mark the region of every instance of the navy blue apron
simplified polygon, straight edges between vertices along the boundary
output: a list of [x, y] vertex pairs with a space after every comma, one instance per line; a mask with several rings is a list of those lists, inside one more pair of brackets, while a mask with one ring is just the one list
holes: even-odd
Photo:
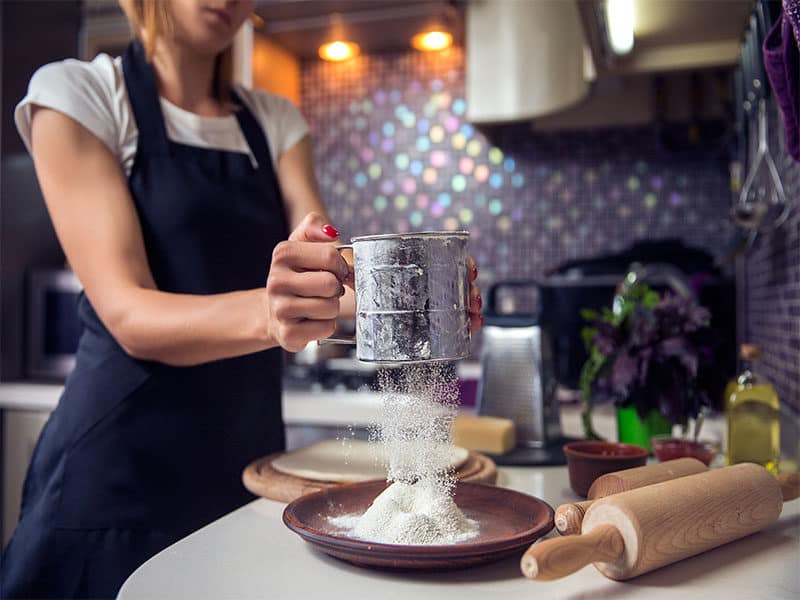
[[[127, 576], [145, 560], [168, 545], [252, 499], [241, 484], [241, 471], [251, 460], [285, 447], [280, 404], [282, 352], [280, 348], [191, 367], [177, 367], [135, 359], [126, 354], [100, 321], [85, 295], [81, 297], [78, 310], [84, 325], [75, 369], [67, 381], [62, 398], [40, 437], [25, 481], [20, 521], [0, 565], [0, 597], [114, 597]], [[264, 287], [273, 248], [288, 235], [283, 205], [265, 134], [247, 107], [234, 96], [240, 107], [235, 116], [258, 165], [254, 168], [248, 155], [176, 144], [167, 138], [154, 75], [139, 43], [133, 42], [122, 59], [125, 83], [139, 132], [138, 147], [129, 182], [141, 226], [150, 268], [160, 291], [191, 294], [211, 294]]]

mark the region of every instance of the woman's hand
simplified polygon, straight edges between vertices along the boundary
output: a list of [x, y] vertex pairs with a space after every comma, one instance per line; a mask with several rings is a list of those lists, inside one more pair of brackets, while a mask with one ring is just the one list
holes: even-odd
[[478, 273], [477, 267], [473, 258], [469, 255], [468, 262], [469, 298], [469, 307], [470, 331], [475, 333], [483, 324], [483, 316], [481, 315], [482, 299], [479, 286], [475, 283]]
[[340, 308], [339, 301], [344, 292], [343, 282], [348, 278], [349, 268], [332, 243], [338, 238], [338, 233], [320, 213], [313, 212], [308, 214], [291, 234], [288, 240], [277, 245], [274, 251], [266, 287], [267, 321], [270, 337], [286, 350], [293, 352], [301, 350], [311, 341], [327, 337], [333, 334]]

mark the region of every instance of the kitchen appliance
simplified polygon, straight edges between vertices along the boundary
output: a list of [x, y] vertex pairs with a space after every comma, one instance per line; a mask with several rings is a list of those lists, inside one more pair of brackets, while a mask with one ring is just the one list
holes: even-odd
[[357, 360], [381, 363], [402, 363], [428, 361], [452, 361], [467, 357], [470, 349], [470, 336], [468, 310], [467, 244], [469, 232], [422, 232], [418, 233], [373, 235], [351, 238], [351, 244], [340, 246], [339, 251], [352, 249], [356, 297], [356, 338], [327, 338], [319, 343], [355, 343]]
[[53, 380], [64, 380], [74, 367], [75, 355], [82, 330], [82, 326], [77, 313], [77, 301], [83, 287], [72, 271], [64, 269], [35, 269], [30, 272], [28, 281], [27, 352], [26, 371], [29, 378]]
[[594, 67], [590, 54], [584, 50], [587, 43], [577, 2], [573, 0], [561, 0], [557, 2], [466, 2], [466, 120], [471, 123], [494, 123], [533, 119], [564, 110], [588, 96], [590, 74]]
[[581, 534], [554, 538], [532, 546], [521, 559], [522, 573], [531, 579], [550, 580], [568, 575], [592, 562], [604, 576], [617, 580], [626, 580], [700, 553], [761, 530], [776, 521], [781, 514], [783, 502], [798, 498], [798, 476], [793, 473], [782, 473], [776, 477], [759, 465], [745, 463], [734, 466], [711, 470], [635, 489], [596, 500], [588, 510], [582, 524]]
[[498, 305], [498, 292], [503, 288], [538, 288], [538, 283], [531, 281], [503, 281], [494, 284], [489, 290], [484, 326], [482, 330], [481, 360], [483, 375], [479, 386], [477, 409], [478, 414], [508, 418], [515, 422], [518, 445], [538, 448], [560, 445], [562, 441], [556, 385], [553, 370], [553, 358], [548, 334], [533, 314], [501, 314]]

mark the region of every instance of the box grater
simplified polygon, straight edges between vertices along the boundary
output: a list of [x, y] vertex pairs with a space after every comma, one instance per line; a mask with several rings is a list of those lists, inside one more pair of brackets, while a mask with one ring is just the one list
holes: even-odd
[[502, 287], [538, 287], [535, 282], [512, 282], [498, 282], [490, 288], [482, 336], [481, 356], [482, 374], [478, 392], [477, 413], [481, 415], [509, 418], [516, 424], [517, 441], [520, 446], [544, 447], [561, 439], [561, 433], [558, 402], [555, 391], [556, 385], [554, 376], [552, 351], [548, 336], [533, 315], [509, 314], [499, 314], [497, 308], [497, 290]]

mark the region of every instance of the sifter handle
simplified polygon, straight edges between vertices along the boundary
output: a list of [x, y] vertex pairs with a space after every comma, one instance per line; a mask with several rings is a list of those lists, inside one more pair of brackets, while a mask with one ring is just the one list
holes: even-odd
[[561, 535], [567, 535], [580, 534], [582, 522], [586, 512], [595, 500], [587, 500], [580, 502], [563, 504], [558, 507], [555, 512], [554, 519], [555, 527]]
[[553, 538], [532, 545], [522, 557], [520, 565], [523, 575], [528, 578], [544, 581], [558, 579], [573, 573], [592, 562], [611, 562], [620, 558], [624, 550], [624, 541], [618, 530], [612, 525], [599, 525], [586, 534]]
[[796, 499], [800, 496], [800, 474], [796, 473], [780, 473], [775, 476], [780, 485], [782, 496], [784, 501], [788, 501]]
[[[356, 340], [355, 336], [349, 336], [345, 337], [335, 337], [323, 338], [316, 341], [318, 346], [334, 344], [354, 345], [356, 344]], [[336, 247], [336, 250], [340, 252], [347, 249], [352, 250], [354, 245], [350, 244], [343, 244]]]

